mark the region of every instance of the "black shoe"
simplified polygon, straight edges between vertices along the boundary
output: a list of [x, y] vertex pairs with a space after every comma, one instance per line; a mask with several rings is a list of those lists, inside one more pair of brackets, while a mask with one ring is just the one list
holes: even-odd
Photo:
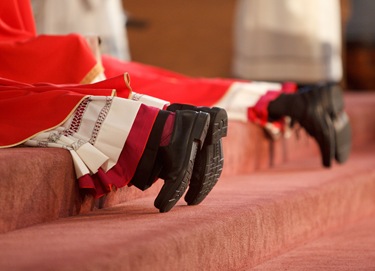
[[335, 159], [338, 163], [342, 163], [346, 162], [349, 156], [351, 149], [352, 136], [350, 120], [347, 114], [344, 110], [344, 106], [343, 91], [339, 85], [329, 85], [323, 88], [326, 100], [325, 106], [326, 104], [326, 110], [329, 114], [333, 123], [334, 131], [335, 145], [335, 149], [334, 153]]
[[177, 202], [185, 192], [189, 184], [191, 177], [197, 151], [202, 148], [206, 136], [210, 121], [210, 115], [206, 113], [187, 110], [176, 110], [174, 129], [168, 146], [160, 147], [158, 153], [158, 157], [163, 164], [159, 177], [164, 179], [164, 184], [155, 200], [154, 205], [161, 212], [168, 212]]
[[201, 150], [198, 151], [193, 170], [192, 177], [190, 181], [189, 189], [185, 196], [185, 201], [190, 205], [196, 205], [202, 202], [213, 188], [216, 184], [222, 172], [224, 161], [222, 146], [222, 137], [227, 136], [228, 120], [227, 114], [224, 109], [215, 107], [211, 108], [207, 107], [196, 107], [191, 105], [181, 104], [172, 104], [167, 109], [168, 111], [187, 110], [193, 110], [197, 112], [205, 112], [210, 114], [210, 122], [207, 134], [206, 139]]
[[155, 181], [157, 180], [162, 168], [162, 161], [157, 157], [165, 123], [168, 117], [171, 113], [168, 111], [160, 110], [157, 117], [155, 121], [145, 148], [143, 152], [142, 156], [138, 164], [135, 172], [130, 182], [133, 185], [143, 191], [147, 189], [152, 186]]
[[333, 159], [335, 151], [335, 139], [334, 128], [332, 120], [327, 110], [327, 103], [325, 89], [321, 88], [317, 88], [299, 93], [297, 93], [305, 106], [305, 110], [301, 117], [297, 120], [300, 124], [307, 132], [310, 135], [315, 139], [318, 144], [321, 153], [322, 161], [323, 166], [327, 167], [331, 167], [331, 160]]

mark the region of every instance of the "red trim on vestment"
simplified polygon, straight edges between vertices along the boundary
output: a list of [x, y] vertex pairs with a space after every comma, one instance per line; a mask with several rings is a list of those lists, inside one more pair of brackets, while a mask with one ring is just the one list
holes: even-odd
[[115, 166], [105, 173], [101, 168], [95, 175], [85, 175], [78, 179], [80, 188], [89, 189], [92, 194], [97, 198], [111, 191], [113, 187], [120, 188], [128, 185], [135, 172], [137, 166], [140, 160], [147, 143], [147, 141], [159, 111], [157, 108], [147, 106], [142, 104], [138, 112], [124, 147], [121, 153], [118, 161]]
[[[269, 122], [268, 119], [268, 109], [269, 103], [277, 98], [280, 94], [285, 93], [295, 93], [297, 90], [297, 84], [296, 84], [292, 82], [286, 82], [282, 84], [282, 87], [281, 91], [275, 91], [269, 90], [271, 91], [266, 92], [266, 94], [260, 97], [260, 98], [255, 105], [255, 106], [248, 108], [248, 116], [249, 120], [260, 125], [260, 126], [264, 127], [267, 122]], [[275, 121], [274, 124], [279, 127], [283, 127], [283, 121], [281, 120], [279, 121]]]
[[282, 92], [280, 91], [269, 91], [264, 95], [260, 97], [260, 98], [257, 102], [253, 107], [248, 108], [248, 116], [249, 120], [262, 126], [263, 127], [268, 121], [268, 107], [269, 103], [278, 97]]

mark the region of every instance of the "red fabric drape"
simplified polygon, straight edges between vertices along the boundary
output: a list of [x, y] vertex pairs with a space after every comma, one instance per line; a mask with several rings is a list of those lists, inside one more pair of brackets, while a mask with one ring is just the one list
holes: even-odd
[[73, 34], [64, 36], [56, 36], [36, 35], [35, 26], [31, 6], [29, 0], [7, 0], [5, 1], [0, 1], [0, 77], [12, 79], [18, 81], [30, 83], [42, 82], [59, 83], [76, 83], [89, 82], [101, 71], [93, 54], [85, 39], [78, 35]]
[[118, 96], [126, 98], [130, 95], [130, 90], [124, 79], [123, 74], [114, 78], [109, 79], [96, 84], [78, 85], [80, 84], [70, 85], [36, 84], [26, 84], [6, 79], [0, 78], [0, 130], [5, 132], [0, 133], [0, 147], [7, 147], [19, 144], [38, 133], [52, 128], [61, 124], [68, 117], [83, 98], [88, 95], [112, 96], [113, 90], [117, 91]]
[[206, 106], [210, 106], [216, 103], [225, 95], [232, 83], [240, 80], [216, 78], [193, 78], [163, 69], [135, 62], [124, 62], [109, 56], [105, 55], [102, 58], [102, 62], [105, 69], [105, 75], [111, 77], [128, 71], [131, 76], [131, 84], [133, 89], [137, 92], [159, 98], [174, 103], [183, 103]]
[[0, 41], [3, 42], [15, 41], [27, 39], [36, 36], [36, 31], [32, 12], [31, 7], [28, 0], [7, 0], [5, 1], [0, 1]]
[[9, 42], [0, 42], [0, 77], [2, 77], [29, 83], [45, 82], [56, 83], [81, 83], [89, 76], [91, 80], [90, 72], [95, 70], [97, 62], [90, 49], [85, 39], [78, 35], [73, 34], [64, 36], [47, 36], [43, 35], [32, 38]]

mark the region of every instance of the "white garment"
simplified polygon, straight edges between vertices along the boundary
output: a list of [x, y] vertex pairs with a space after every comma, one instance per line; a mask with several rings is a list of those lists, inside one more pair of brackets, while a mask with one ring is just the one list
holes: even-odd
[[68, 120], [59, 127], [53, 129], [39, 134], [24, 143], [28, 146], [49, 147], [64, 148], [69, 150], [72, 156], [75, 168], [77, 178], [87, 174], [91, 174], [96, 173], [100, 167], [106, 172], [116, 164], [127, 139], [141, 104], [141, 102], [115, 97], [93, 96], [87, 96], [80, 104]]
[[244, 122], [248, 122], [248, 108], [255, 106], [259, 99], [269, 91], [281, 91], [282, 85], [278, 83], [260, 82], [255, 81], [253, 82], [234, 82], [229, 88], [226, 94], [214, 106], [225, 108], [227, 112], [229, 119]]
[[[251, 82], [234, 82], [229, 88], [226, 94], [213, 106], [225, 108], [228, 115], [228, 119], [233, 120], [244, 122], [248, 122], [248, 109], [255, 106], [259, 99], [269, 91], [281, 91], [282, 87], [281, 83], [274, 83], [266, 82], [255, 81]], [[267, 122], [264, 127], [270, 136], [275, 139], [281, 136], [282, 132], [278, 126], [271, 122]], [[289, 134], [285, 133], [286, 138]]]
[[285, 81], [289, 80], [304, 83], [311, 83], [321, 81], [340, 81], [342, 76], [340, 7], [338, 0], [238, 0], [234, 29], [235, 33], [234, 42], [233, 74], [238, 77], [253, 80], [278, 81]]
[[92, 35], [101, 37], [101, 49], [102, 53], [109, 54], [121, 60], [130, 60], [126, 29], [125, 26], [126, 18], [122, 8], [122, 4], [120, 0], [32, 0], [32, 5], [38, 34], [61, 34], [78, 33], [85, 36]]

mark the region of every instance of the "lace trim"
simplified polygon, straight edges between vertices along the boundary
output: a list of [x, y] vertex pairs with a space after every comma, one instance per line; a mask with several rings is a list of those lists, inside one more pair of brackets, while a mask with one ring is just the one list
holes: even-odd
[[49, 146], [48, 142], [46, 141], [37, 141], [37, 145], [38, 147], [42, 147], [45, 148]]
[[54, 132], [50, 133], [50, 134], [48, 138], [48, 142], [54, 142], [54, 143], [58, 141], [61, 138], [62, 132]]
[[97, 119], [94, 127], [92, 133], [91, 137], [89, 141], [90, 144], [94, 145], [94, 144], [96, 140], [100, 129], [103, 123], [107, 116], [111, 106], [112, 102], [112, 97], [106, 97], [106, 103], [101, 110]]
[[80, 139], [79, 141], [78, 139], [78, 141], [71, 144], [71, 146], [73, 150], [77, 150], [83, 145], [86, 143], [85, 141]]
[[133, 93], [133, 95], [131, 99], [131, 100], [138, 101], [143, 97], [141, 96], [145, 96], [143, 94], [135, 93]]
[[[56, 143], [60, 140], [61, 136], [72, 136], [73, 134], [78, 132], [82, 122], [83, 116], [88, 107], [90, 101], [93, 101], [89, 98], [86, 98], [78, 107], [74, 114], [72, 121], [68, 128], [64, 130], [56, 131], [51, 132], [45, 140], [35, 140], [38, 147], [50, 147], [52, 143]], [[93, 146], [97, 139], [100, 129], [106, 118], [109, 112], [110, 108], [112, 104], [112, 97], [106, 97], [106, 101], [99, 114], [97, 118], [91, 134], [91, 136], [88, 142]], [[80, 147], [87, 142], [79, 138], [79, 140], [71, 144], [62, 144], [62, 147], [71, 150], [76, 150], [80, 148]]]
[[88, 97], [84, 99], [77, 108], [75, 112], [74, 111], [74, 116], [71, 123], [70, 122], [69, 128], [64, 131], [64, 135], [72, 135], [78, 131], [81, 125], [83, 116], [87, 108], [90, 101], [91, 101], [90, 97]]

